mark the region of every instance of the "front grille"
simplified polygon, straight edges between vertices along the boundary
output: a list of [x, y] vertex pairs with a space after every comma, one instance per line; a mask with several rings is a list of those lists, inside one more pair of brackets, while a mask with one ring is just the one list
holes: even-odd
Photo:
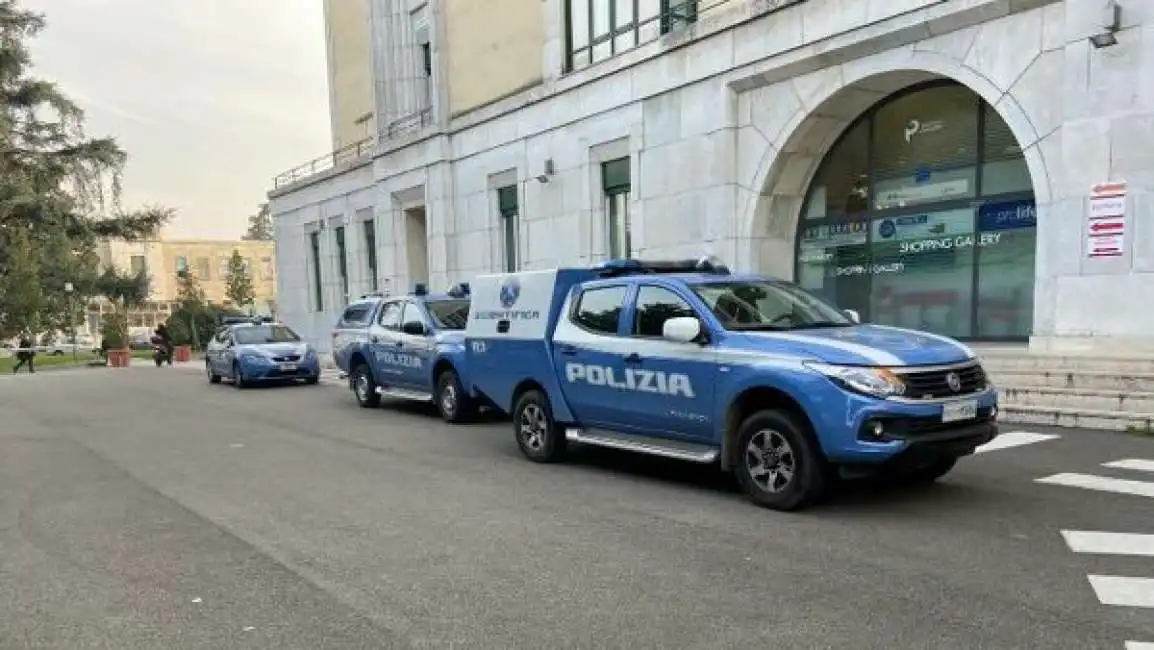
[[[904, 397], [915, 399], [923, 399], [946, 398], [970, 394], [983, 390], [987, 384], [986, 376], [980, 364], [975, 362], [969, 364], [947, 368], [939, 368], [922, 371], [910, 370], [899, 373], [905, 385]], [[950, 374], [956, 374], [960, 383], [956, 391], [950, 387], [948, 378]]]
[[288, 355], [284, 356], [275, 356], [272, 360], [279, 363], [292, 362], [297, 362], [301, 359], [299, 355]]

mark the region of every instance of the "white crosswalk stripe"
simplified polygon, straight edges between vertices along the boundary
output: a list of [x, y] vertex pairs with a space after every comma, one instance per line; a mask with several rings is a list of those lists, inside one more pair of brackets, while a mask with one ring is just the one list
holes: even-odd
[[1122, 459], [1124, 460], [1112, 461], [1102, 465], [1108, 468], [1129, 470], [1150, 472], [1154, 472], [1154, 460], [1144, 459]]
[[[1148, 557], [1154, 558], [1154, 534], [1071, 530], [1060, 530], [1061, 534], [1070, 550], [1078, 554]], [[1089, 574], [1087, 579], [1095, 595], [1103, 605], [1145, 609], [1154, 608], [1154, 578]], [[1154, 643], [1133, 641], [1126, 641], [1125, 650], [1154, 650]]]
[[1141, 481], [1077, 473], [1062, 473], [1035, 480], [1039, 483], [1079, 488], [1095, 491], [1099, 491], [1154, 498], [1154, 482]]
[[1010, 431], [1000, 435], [993, 440], [977, 448], [974, 453], [982, 453], [1012, 448], [1056, 439], [1060, 437], [1058, 434], [1045, 434], [1022, 431]]

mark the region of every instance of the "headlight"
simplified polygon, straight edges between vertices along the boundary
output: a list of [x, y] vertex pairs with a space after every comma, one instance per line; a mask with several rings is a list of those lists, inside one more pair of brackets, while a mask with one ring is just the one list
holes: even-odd
[[819, 363], [807, 362], [803, 364], [809, 369], [824, 375], [839, 385], [849, 390], [880, 398], [885, 398], [904, 394], [905, 385], [896, 374], [886, 368], [872, 367], [839, 366]]

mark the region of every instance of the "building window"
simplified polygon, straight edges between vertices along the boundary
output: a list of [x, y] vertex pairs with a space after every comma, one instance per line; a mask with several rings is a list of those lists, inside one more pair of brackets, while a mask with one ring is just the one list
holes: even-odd
[[518, 189], [516, 185], [498, 188], [498, 207], [503, 237], [503, 251], [504, 271], [509, 272], [514, 272], [520, 269]]
[[209, 258], [198, 258], [196, 261], [197, 268], [196, 269], [196, 274], [198, 279], [204, 281], [210, 280], [210, 268], [211, 262]]
[[366, 250], [370, 290], [374, 292], [378, 290], [378, 269], [375, 228], [375, 222], [371, 220], [362, 221], [363, 233]]
[[175, 263], [175, 269], [177, 276], [185, 274], [188, 270], [188, 261], [187, 257], [183, 256], [177, 256]]
[[996, 111], [969, 89], [954, 83], [937, 83], [903, 92], [876, 105], [845, 132], [823, 161], [809, 190], [798, 238], [796, 278], [799, 284], [843, 308], [854, 309], [870, 322], [929, 331], [965, 339], [1022, 340], [1032, 332], [1036, 215], [1032, 187], [1020, 147]]
[[133, 255], [130, 259], [130, 270], [133, 275], [139, 275], [146, 272], [146, 260], [145, 256]]
[[272, 257], [262, 257], [260, 261], [261, 263], [261, 279], [266, 281], [275, 279], [275, 265]]
[[337, 251], [337, 260], [342, 292], [342, 304], [346, 304], [349, 296], [349, 281], [347, 263], [347, 257], [345, 235], [345, 227], [339, 226], [334, 229], [334, 234]]
[[629, 210], [630, 200], [630, 158], [623, 158], [602, 163], [602, 179], [605, 202], [606, 226], [608, 234], [608, 251], [610, 259], [625, 258], [631, 256], [631, 231]]
[[578, 70], [632, 48], [654, 40], [664, 34], [696, 21], [698, 0], [566, 0], [568, 46], [567, 71]]
[[314, 310], [318, 312], [322, 312], [324, 308], [323, 299], [323, 292], [321, 272], [320, 241], [320, 233], [315, 231], [310, 234], [310, 245], [311, 281], [314, 305]]

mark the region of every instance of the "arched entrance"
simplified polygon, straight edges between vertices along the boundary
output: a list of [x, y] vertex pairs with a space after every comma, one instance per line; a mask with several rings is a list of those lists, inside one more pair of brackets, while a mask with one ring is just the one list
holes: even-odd
[[806, 192], [796, 232], [795, 281], [844, 308], [857, 309], [869, 322], [926, 330], [970, 340], [1024, 340], [1031, 334], [1033, 314], [1036, 214], [1034, 191], [1022, 148], [996, 110], [966, 86], [944, 79], [905, 89], [873, 105], [844, 131], [820, 164]]

